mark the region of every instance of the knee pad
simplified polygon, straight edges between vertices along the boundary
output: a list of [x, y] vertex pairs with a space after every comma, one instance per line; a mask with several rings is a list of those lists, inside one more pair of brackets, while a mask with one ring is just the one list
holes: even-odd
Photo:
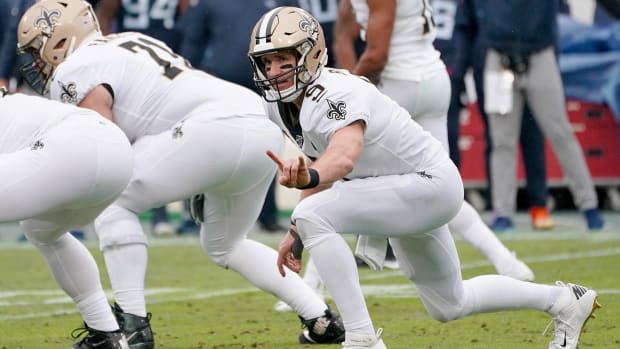
[[100, 246], [101, 252], [108, 247], [132, 244], [142, 244], [147, 245], [147, 239], [136, 213], [120, 206], [115, 203], [106, 208], [94, 221], [94, 226], [100, 242]]

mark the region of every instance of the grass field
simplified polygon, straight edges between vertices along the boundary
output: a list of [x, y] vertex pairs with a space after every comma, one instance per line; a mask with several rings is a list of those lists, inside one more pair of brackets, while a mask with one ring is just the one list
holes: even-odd
[[[147, 282], [149, 310], [153, 313], [152, 325], [156, 335], [157, 348], [186, 349], [267, 348], [311, 348], [296, 343], [301, 324], [293, 313], [276, 313], [272, 308], [276, 299], [271, 295], [260, 292], [235, 273], [218, 268], [203, 254], [195, 237], [152, 240]], [[383, 338], [390, 349], [437, 348], [500, 348], [504, 349], [547, 348], [551, 335], [542, 336], [542, 332], [550, 319], [546, 314], [528, 310], [477, 315], [444, 324], [435, 321], [426, 313], [412, 286], [396, 271], [374, 272], [361, 268], [361, 280], [375, 325], [384, 329]], [[597, 289], [602, 308], [597, 311], [597, 318], [589, 322], [583, 335], [580, 348], [620, 348], [620, 230], [617, 226], [597, 234], [583, 233], [568, 219], [551, 232], [539, 233], [524, 231], [502, 236], [506, 244], [531, 266], [540, 283], [553, 283], [557, 280], [579, 283]], [[31, 349], [66, 348], [72, 346], [71, 330], [81, 325], [81, 319], [73, 304], [55, 284], [41, 256], [30, 244], [0, 243], [0, 349]], [[476, 251], [461, 241], [457, 241], [465, 278], [494, 271], [488, 262]], [[105, 289], [110, 290], [102, 259], [94, 242], [88, 242], [100, 266]], [[255, 234], [256, 238], [275, 246], [280, 239], [277, 235]]]

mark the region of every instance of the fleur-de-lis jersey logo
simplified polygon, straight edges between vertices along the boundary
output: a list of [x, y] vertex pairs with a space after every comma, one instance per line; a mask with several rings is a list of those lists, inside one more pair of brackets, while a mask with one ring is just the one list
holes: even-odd
[[317, 21], [313, 18], [308, 17], [303, 15], [300, 15], [301, 19], [299, 22], [299, 28], [303, 31], [309, 33], [311, 37], [315, 40], [318, 40], [319, 32], [318, 27], [319, 29], [319, 25]]
[[70, 82], [67, 84], [63, 84], [62, 82], [58, 81], [58, 83], [62, 91], [60, 96], [61, 102], [66, 103], [77, 104], [77, 96], [76, 85], [74, 82]]
[[35, 18], [35, 22], [34, 23], [35, 27], [46, 28], [52, 31], [56, 24], [57, 20], [61, 15], [60, 11], [55, 9], [51, 11], [45, 8], [42, 8], [40, 17]]
[[346, 109], [346, 103], [342, 101], [335, 102], [329, 99], [326, 99], [327, 102], [329, 106], [329, 109], [327, 113], [327, 118], [330, 119], [340, 120], [344, 120], [347, 113]]

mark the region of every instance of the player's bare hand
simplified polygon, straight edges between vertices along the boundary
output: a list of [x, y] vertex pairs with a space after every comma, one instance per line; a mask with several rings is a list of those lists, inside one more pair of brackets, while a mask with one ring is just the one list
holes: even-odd
[[270, 150], [266, 150], [266, 154], [277, 164], [279, 171], [279, 183], [284, 186], [291, 188], [300, 188], [310, 184], [310, 175], [303, 156], [299, 156], [295, 158], [284, 160]]
[[298, 259], [295, 255], [294, 250], [295, 245], [301, 244], [298, 237], [296, 238], [290, 233], [292, 232], [287, 232], [281, 241], [278, 248], [277, 266], [280, 273], [284, 278], [286, 274], [284, 267], [285, 266], [294, 272], [299, 273], [301, 269], [301, 264], [302, 260], [300, 255]]

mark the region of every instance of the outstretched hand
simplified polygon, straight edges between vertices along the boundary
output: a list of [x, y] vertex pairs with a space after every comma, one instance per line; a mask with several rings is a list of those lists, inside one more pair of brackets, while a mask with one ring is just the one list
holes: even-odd
[[300, 188], [310, 184], [310, 175], [303, 156], [301, 155], [295, 158], [284, 160], [270, 150], [267, 150], [266, 153], [277, 165], [280, 173], [279, 178], [279, 183], [284, 186], [291, 188]]

